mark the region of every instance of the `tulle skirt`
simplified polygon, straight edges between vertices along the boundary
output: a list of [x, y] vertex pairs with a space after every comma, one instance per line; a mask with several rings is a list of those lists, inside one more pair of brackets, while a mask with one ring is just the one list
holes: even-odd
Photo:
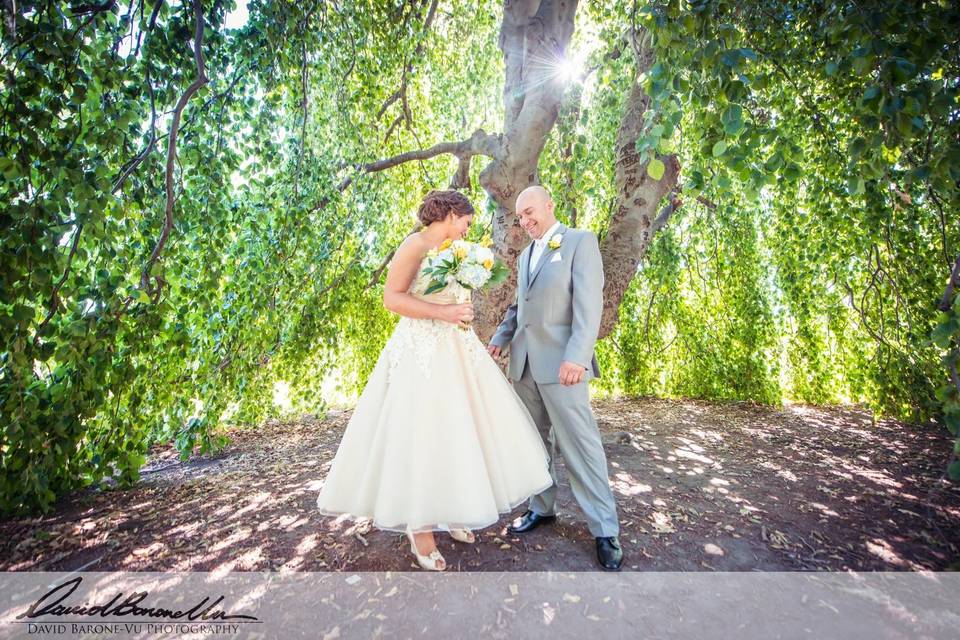
[[322, 514], [371, 520], [380, 530], [447, 531], [454, 528], [483, 529], [529, 498], [553, 485], [548, 469], [549, 455], [526, 408], [474, 332], [461, 329], [449, 323], [403, 317], [380, 356], [348, 424], [316, 503]]

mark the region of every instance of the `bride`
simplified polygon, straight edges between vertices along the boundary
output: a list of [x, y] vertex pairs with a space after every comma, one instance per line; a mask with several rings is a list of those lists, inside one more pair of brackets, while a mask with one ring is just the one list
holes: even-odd
[[552, 485], [546, 448], [525, 406], [472, 330], [464, 330], [474, 318], [472, 303], [459, 304], [448, 290], [425, 294], [429, 279], [423, 272], [427, 252], [466, 234], [475, 210], [464, 194], [451, 190], [429, 192], [418, 209], [418, 217], [425, 228], [405, 238], [390, 264], [385, 286], [384, 306], [401, 317], [379, 357], [348, 424], [316, 503], [322, 514], [371, 519], [379, 529], [405, 532], [420, 566], [429, 570], [445, 570], [446, 564], [436, 545], [433, 531], [447, 531], [457, 542], [474, 543], [473, 530], [489, 526], [528, 498]]

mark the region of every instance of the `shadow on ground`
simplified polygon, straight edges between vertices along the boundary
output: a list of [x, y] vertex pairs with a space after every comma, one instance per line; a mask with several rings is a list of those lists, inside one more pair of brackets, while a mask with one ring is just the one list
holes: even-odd
[[[626, 570], [691, 571], [943, 570], [960, 568], [960, 488], [942, 479], [951, 444], [942, 429], [874, 420], [862, 409], [792, 405], [779, 409], [750, 404], [620, 397], [595, 403], [619, 508]], [[240, 570], [319, 571], [375, 571], [416, 569], [408, 546], [400, 535], [371, 529], [368, 523], [322, 517], [315, 511], [315, 500], [350, 414], [336, 411], [321, 421], [308, 417], [292, 422], [271, 421], [258, 428], [231, 432], [232, 443], [219, 455], [181, 463], [169, 447], [152, 452], [138, 486], [128, 490], [86, 490], [61, 501], [53, 515], [0, 521], [0, 569], [7, 571], [225, 571]], [[523, 507], [482, 532], [476, 545], [464, 545], [439, 534], [438, 542], [451, 570], [595, 570], [594, 545], [566, 482], [559, 493], [559, 521], [522, 537], [506, 535], [506, 525]]]

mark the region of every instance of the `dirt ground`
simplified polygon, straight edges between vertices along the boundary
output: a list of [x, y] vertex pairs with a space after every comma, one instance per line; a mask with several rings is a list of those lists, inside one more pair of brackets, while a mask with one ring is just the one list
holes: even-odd
[[[791, 571], [960, 570], [960, 488], [941, 479], [951, 444], [943, 429], [873, 420], [858, 408], [826, 408], [792, 405], [780, 409], [750, 404], [625, 397], [595, 402], [619, 510], [626, 571]], [[0, 521], [0, 571], [232, 571], [386, 571], [419, 570], [402, 535], [370, 529], [369, 524], [320, 516], [315, 509], [315, 498], [351, 413], [339, 410], [321, 421], [308, 416], [293, 422], [270, 421], [258, 428], [231, 431], [232, 442], [221, 454], [180, 462], [171, 447], [153, 451], [137, 487], [127, 490], [85, 490], [63, 500], [51, 515]], [[558, 521], [523, 536], [508, 536], [506, 526], [524, 507], [480, 533], [477, 544], [465, 545], [438, 534], [439, 547], [452, 571], [589, 571], [597, 569], [593, 540], [566, 482], [560, 488]]]

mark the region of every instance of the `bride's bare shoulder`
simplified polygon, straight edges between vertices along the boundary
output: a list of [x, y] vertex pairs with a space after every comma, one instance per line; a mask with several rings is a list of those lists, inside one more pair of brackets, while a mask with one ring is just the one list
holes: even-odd
[[402, 242], [401, 247], [406, 246], [415, 248], [421, 250], [424, 254], [429, 248], [429, 241], [423, 236], [421, 232], [413, 232], [406, 236]]
[[429, 242], [423, 238], [419, 232], [415, 232], [408, 235], [400, 244], [397, 249], [391, 262], [395, 263], [414, 264], [419, 264], [429, 249]]

